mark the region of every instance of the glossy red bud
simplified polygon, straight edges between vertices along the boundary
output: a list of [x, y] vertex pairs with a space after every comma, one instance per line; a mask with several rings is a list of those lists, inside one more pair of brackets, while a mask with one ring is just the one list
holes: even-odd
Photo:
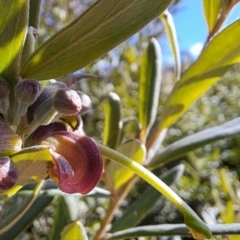
[[7, 190], [13, 187], [17, 181], [18, 177], [18, 174], [16, 166], [14, 164], [9, 157], [0, 157], [0, 191]]

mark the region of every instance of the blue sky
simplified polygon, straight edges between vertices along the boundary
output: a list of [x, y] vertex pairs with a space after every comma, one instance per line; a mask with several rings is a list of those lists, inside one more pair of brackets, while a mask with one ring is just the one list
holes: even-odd
[[[178, 11], [173, 14], [175, 24], [178, 36], [179, 44], [181, 51], [187, 51], [192, 53], [196, 57], [201, 49], [202, 44], [204, 43], [207, 36], [207, 25], [204, 17], [203, 10], [203, 5], [202, 0], [182, 0], [178, 7]], [[234, 10], [227, 19], [224, 25], [227, 25], [240, 18], [240, 3], [238, 3]], [[165, 57], [164, 62], [171, 62], [171, 54], [168, 46], [167, 39], [164, 37], [162, 42], [163, 54]]]

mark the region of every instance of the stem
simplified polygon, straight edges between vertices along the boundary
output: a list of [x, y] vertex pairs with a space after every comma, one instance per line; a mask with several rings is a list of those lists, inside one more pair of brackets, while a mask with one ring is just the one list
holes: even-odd
[[136, 175], [130, 179], [121, 189], [121, 191], [116, 195], [118, 196], [113, 196], [110, 202], [110, 205], [104, 218], [101, 223], [101, 226], [94, 238], [96, 240], [102, 239], [106, 233], [106, 229], [107, 225], [111, 222], [114, 216], [116, 210], [122, 201], [128, 193], [132, 186], [135, 182], [137, 180]]
[[223, 7], [223, 9], [221, 13], [220, 17], [215, 24], [214, 28], [212, 30], [209, 34], [206, 41], [204, 48], [206, 47], [206, 46], [214, 35], [218, 32], [224, 22], [232, 9], [234, 6], [238, 1], [234, 0], [231, 0], [229, 1], [227, 6]]
[[209, 238], [211, 237], [211, 233], [209, 229], [205, 224], [189, 206], [170, 188], [151, 172], [144, 167], [133, 160], [121, 154], [116, 151], [102, 145], [98, 144], [99, 149], [102, 155], [107, 158], [112, 160], [130, 169], [136, 173], [140, 177], [150, 184], [172, 202], [181, 211], [184, 216], [185, 223], [189, 228], [193, 235], [197, 236], [201, 235], [202, 238], [206, 237]]

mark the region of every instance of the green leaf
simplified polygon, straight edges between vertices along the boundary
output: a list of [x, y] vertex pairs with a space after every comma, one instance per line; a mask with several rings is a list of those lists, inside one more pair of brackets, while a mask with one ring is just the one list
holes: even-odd
[[163, 22], [169, 41], [172, 52], [174, 57], [175, 65], [175, 72], [176, 80], [179, 80], [181, 75], [181, 64], [180, 51], [177, 36], [177, 34], [173, 18], [171, 13], [167, 10], [160, 16]]
[[222, 7], [223, 1], [224, 0], [203, 0], [204, 12], [206, 20], [208, 27], [208, 31], [210, 32], [212, 31], [214, 27], [219, 14]]
[[37, 146], [26, 148], [16, 153], [11, 156], [12, 161], [15, 163], [18, 171], [19, 177], [16, 185], [11, 189], [3, 193], [7, 196], [11, 196], [17, 192], [22, 186], [30, 182], [43, 180], [47, 175], [47, 170], [46, 168], [48, 164], [52, 164], [52, 157], [50, 153], [49, 148], [48, 146], [41, 145]]
[[[129, 228], [135, 226], [139, 221], [143, 219], [152, 208], [158, 200], [162, 195], [155, 189], [151, 186], [148, 186], [146, 190], [130, 205], [126, 208], [124, 214], [112, 224], [112, 228], [111, 228], [110, 232], [115, 232], [120, 230]], [[170, 186], [178, 180], [182, 175], [184, 171], [184, 165], [180, 164], [171, 169], [162, 175], [160, 178], [163, 182], [169, 186]]]
[[142, 125], [141, 138], [143, 141], [146, 139], [147, 135], [155, 120], [157, 113], [159, 99], [161, 82], [161, 74], [162, 66], [161, 51], [160, 46], [157, 40], [153, 38], [150, 42], [142, 58], [141, 66], [140, 71], [139, 94], [139, 98], [140, 102], [139, 107], [139, 120]]
[[195, 134], [186, 137], [168, 146], [159, 152], [148, 165], [148, 168], [155, 168], [167, 163], [170, 161], [175, 159], [187, 153], [205, 145], [228, 137], [236, 135], [240, 133], [240, 118], [235, 118], [237, 119], [232, 120], [221, 125], [206, 129]]
[[76, 198], [73, 196], [69, 195], [67, 196], [58, 197], [57, 202], [57, 207], [56, 207], [54, 219], [52, 229], [51, 228], [50, 240], [60, 239], [60, 234], [64, 227], [72, 221], [74, 221], [76, 220], [78, 216], [78, 212], [75, 210], [78, 209]]
[[76, 221], [67, 225], [64, 229], [61, 234], [61, 239], [59, 240], [68, 240], [72, 239], [77, 240], [88, 240], [88, 238], [84, 227], [80, 221]]
[[[36, 218], [39, 213], [43, 211], [44, 208], [50, 204], [54, 197], [52, 196], [39, 196], [32, 205], [25, 213], [9, 230], [5, 232], [0, 234], [0, 240], [11, 240], [16, 239], [17, 236], [25, 229], [29, 226], [32, 221]], [[15, 202], [14, 202], [15, 204], [17, 203]]]
[[104, 125], [103, 144], [109, 146], [110, 148], [115, 149], [118, 143], [120, 135], [120, 131], [122, 127], [121, 116], [121, 112], [120, 99], [118, 95], [116, 93], [110, 92], [109, 94], [104, 101], [105, 118]]
[[20, 75], [24, 78], [47, 79], [62, 76], [70, 73], [82, 68], [91, 63], [116, 46], [138, 31], [153, 19], [160, 15], [167, 7], [172, 0], [135, 0], [131, 1], [127, 0], [116, 1], [110, 0], [99, 0], [94, 4], [83, 14], [73, 22], [63, 29], [44, 44], [33, 54], [23, 67]]
[[[118, 188], [128, 181], [134, 174], [134, 172], [116, 163], [111, 161], [107, 167], [106, 171], [109, 177], [110, 181], [116, 189], [117, 188]], [[133, 139], [124, 143], [117, 148], [117, 151], [129, 157], [135, 161], [139, 163], [142, 163], [144, 159], [146, 154], [146, 150], [144, 145], [138, 140], [137, 139]]]
[[215, 37], [204, 50], [200, 56], [183, 75], [181, 79], [174, 87], [171, 94], [166, 101], [160, 118], [160, 122], [154, 130], [155, 134], [149, 139], [148, 146], [151, 146], [161, 131], [176, 122], [179, 118], [207, 89], [220, 79], [220, 77], [236, 64], [240, 61], [240, 31], [237, 30], [240, 28], [240, 20], [238, 20], [226, 28]]
[[[191, 237], [191, 235], [188, 228], [183, 224], [160, 224], [162, 225], [157, 225], [141, 226], [133, 228], [131, 228], [110, 234], [104, 239], [109, 240], [124, 239], [136, 237], [146, 237], [151, 236], [155, 237], [160, 236], [174, 236], [178, 235], [181, 236], [186, 236]], [[231, 235], [231, 234], [235, 235], [240, 233], [240, 224], [234, 223], [236, 224], [221, 224], [209, 225], [209, 227], [213, 235]]]
[[19, 77], [21, 54], [27, 30], [28, 20], [28, 0], [18, 0], [20, 1], [10, 0], [6, 1], [4, 0], [0, 0], [0, 10], [1, 8], [0, 15], [0, 44], [1, 48], [0, 55], [0, 75], [6, 80], [13, 86], [12, 82], [13, 83], [17, 81]]

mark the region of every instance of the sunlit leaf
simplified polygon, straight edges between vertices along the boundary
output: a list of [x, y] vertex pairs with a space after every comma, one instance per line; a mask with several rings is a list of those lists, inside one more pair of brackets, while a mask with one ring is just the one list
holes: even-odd
[[[147, 215], [147, 214], [154, 206], [154, 205], [162, 195], [155, 189], [153, 187], [149, 186], [148, 186], [146, 190], [131, 204], [126, 208], [123, 215], [113, 223], [110, 232], [115, 232], [120, 230], [129, 228], [134, 226]], [[170, 186], [178, 180], [182, 175], [184, 171], [184, 165], [181, 164], [176, 166], [165, 173], [161, 176], [160, 177], [161, 180], [169, 186]]]
[[118, 143], [120, 134], [120, 131], [122, 127], [121, 116], [121, 112], [120, 99], [118, 95], [116, 93], [110, 92], [109, 94], [104, 101], [105, 118], [104, 122], [104, 126], [103, 143], [111, 148], [115, 149]]
[[[108, 166], [107, 171], [107, 173], [109, 177], [111, 182], [115, 188], [118, 188], [128, 181], [134, 174], [133, 171], [130, 170], [116, 163], [111, 161]], [[117, 151], [129, 157], [135, 161], [141, 164], [145, 157], [146, 152], [145, 147], [139, 140], [135, 139], [124, 143], [117, 148]]]
[[152, 38], [142, 58], [141, 66], [140, 71], [139, 94], [139, 98], [140, 102], [139, 107], [139, 119], [142, 125], [141, 138], [144, 142], [148, 133], [155, 120], [157, 113], [159, 99], [161, 82], [161, 75], [162, 65], [161, 50], [158, 41]]
[[149, 168], [154, 168], [160, 166], [185, 154], [198, 148], [210, 143], [232, 136], [236, 135], [240, 133], [240, 118], [235, 118], [237, 119], [232, 120], [221, 125], [206, 129], [195, 134], [186, 137], [168, 146], [157, 153], [153, 159], [148, 165]]
[[175, 66], [174, 64], [175, 70], [175, 74], [176, 80], [179, 80], [181, 75], [181, 64], [180, 51], [177, 36], [177, 34], [173, 18], [171, 13], [167, 10], [160, 16], [164, 24], [166, 33], [168, 37], [170, 45], [174, 58]]
[[88, 240], [88, 236], [87, 235], [84, 227], [80, 221], [76, 221], [67, 225], [64, 229], [61, 234], [61, 236], [60, 240], [68, 240], [72, 239], [77, 240]]
[[57, 34], [51, 38], [33, 54], [23, 67], [21, 74], [22, 77], [27, 78], [46, 79], [58, 77], [73, 72], [86, 66], [94, 61], [142, 28], [153, 19], [160, 15], [166, 8], [170, 4], [171, 0], [135, 0], [131, 1], [127, 0], [116, 1], [110, 0], [101, 0], [92, 5], [87, 11]]
[[[52, 157], [49, 151], [49, 147], [45, 146], [41, 145], [43, 146], [38, 146], [26, 148], [24, 150], [20, 151], [15, 154], [11, 156], [11, 158], [16, 165], [19, 174], [19, 178], [16, 184], [16, 187], [19, 186], [21, 187], [27, 183], [35, 181], [39, 181], [43, 179], [47, 176], [47, 168], [46, 170], [47, 165], [52, 163]], [[8, 191], [11, 192], [11, 190]]]
[[17, 1], [13, 0], [6, 1], [2, 0], [0, 2], [0, 10], [1, 8], [0, 15], [0, 44], [1, 48], [0, 55], [0, 75], [6, 80], [10, 83], [14, 83], [18, 80], [20, 68], [21, 52], [23, 45], [27, 29], [28, 19], [28, 0], [21, 0]]
[[220, 13], [221, 7], [222, 9], [223, 0], [203, 0], [204, 12], [206, 20], [208, 27], [209, 32], [211, 32], [214, 27], [215, 24], [218, 16]]
[[179, 118], [206, 90], [216, 82], [232, 67], [240, 61], [240, 44], [239, 40], [240, 36], [240, 31], [237, 30], [240, 28], [240, 21], [239, 19], [217, 35], [204, 50], [198, 59], [186, 71], [183, 75], [180, 81], [176, 83], [170, 95], [166, 101], [160, 118], [160, 122], [157, 126], [151, 138], [148, 143], [148, 146], [152, 145], [159, 134], [163, 129], [168, 127], [178, 120]]

